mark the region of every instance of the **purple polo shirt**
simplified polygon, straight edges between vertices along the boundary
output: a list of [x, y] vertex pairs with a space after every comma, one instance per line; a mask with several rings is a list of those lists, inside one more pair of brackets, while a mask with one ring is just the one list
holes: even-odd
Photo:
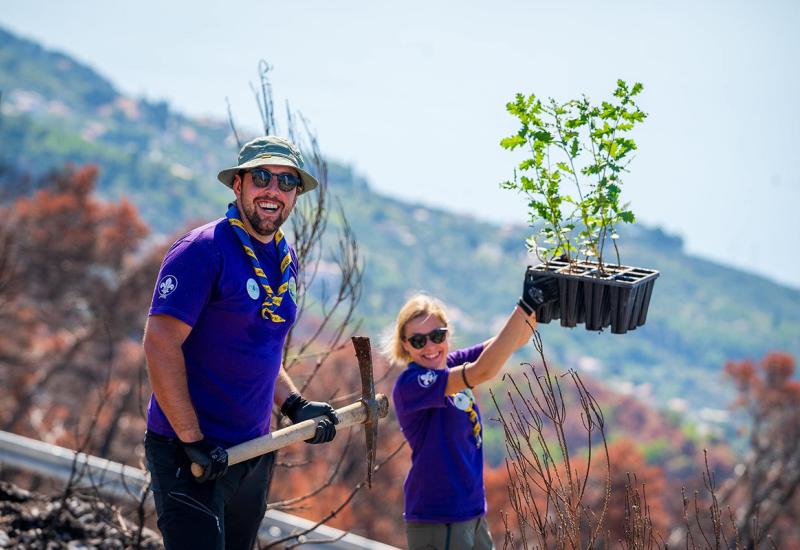
[[[483, 349], [483, 344], [450, 353], [447, 357], [447, 369], [427, 369], [412, 362], [398, 378], [393, 389], [393, 400], [401, 429], [412, 450], [412, 465], [404, 484], [406, 521], [441, 523], [465, 521], [486, 514], [486, 505], [483, 478], [483, 461], [482, 448], [477, 446], [469, 414], [463, 409], [465, 400], [473, 396], [471, 390], [465, 389], [454, 397], [444, 395], [450, 368], [477, 360]], [[480, 419], [480, 411], [475, 403], [474, 408]]]
[[[167, 253], [161, 267], [151, 305], [150, 315], [163, 314], [172, 316], [190, 325], [192, 329], [182, 348], [184, 354], [189, 391], [202, 431], [207, 439], [227, 447], [269, 433], [275, 382], [282, 362], [282, 350], [286, 335], [296, 317], [296, 300], [289, 294], [296, 293], [297, 262], [293, 249], [290, 270], [294, 280], [283, 299], [292, 303], [282, 312], [286, 322], [274, 323], [261, 318], [261, 307], [265, 292], [258, 283], [252, 264], [225, 217], [191, 231], [176, 241]], [[265, 244], [253, 239], [253, 248], [272, 287], [276, 291], [281, 280], [280, 263], [274, 242]], [[162, 435], [175, 437], [175, 433], [153, 394], [150, 399], [147, 423], [148, 429]]]

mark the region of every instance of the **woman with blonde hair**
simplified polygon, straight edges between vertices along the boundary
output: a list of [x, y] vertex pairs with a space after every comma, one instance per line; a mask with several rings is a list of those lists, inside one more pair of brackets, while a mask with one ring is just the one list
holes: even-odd
[[393, 391], [393, 401], [401, 429], [412, 450], [412, 464], [404, 484], [406, 530], [409, 550], [486, 550], [495, 548], [485, 519], [486, 505], [483, 480], [482, 419], [472, 389], [496, 376], [514, 351], [526, 343], [535, 325], [535, 308], [558, 297], [554, 282], [531, 281], [526, 278], [522, 297], [497, 335], [484, 342], [468, 348], [450, 351], [448, 338], [450, 327], [444, 305], [439, 300], [423, 294], [414, 295], [401, 308], [385, 352], [393, 363], [408, 366], [397, 379]]

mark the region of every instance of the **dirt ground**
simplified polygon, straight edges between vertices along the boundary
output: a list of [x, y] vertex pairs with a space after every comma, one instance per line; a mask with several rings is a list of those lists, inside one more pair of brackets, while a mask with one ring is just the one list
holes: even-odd
[[163, 549], [160, 537], [152, 530], [139, 526], [124, 518], [118, 509], [94, 496], [75, 491], [68, 495], [60, 494], [49, 496], [24, 490], [6, 481], [0, 481], [0, 548], [19, 550], [87, 550], [91, 549], [110, 550], [138, 549], [147, 550]]

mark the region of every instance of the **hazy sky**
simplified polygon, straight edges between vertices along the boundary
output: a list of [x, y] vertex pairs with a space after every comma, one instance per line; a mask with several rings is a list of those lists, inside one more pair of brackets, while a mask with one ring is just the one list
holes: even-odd
[[498, 222], [525, 223], [527, 216], [523, 199], [497, 185], [512, 174], [515, 158], [498, 147], [499, 140], [517, 129], [504, 107], [517, 91], [565, 99], [583, 94], [605, 100], [618, 78], [645, 83], [639, 103], [650, 117], [633, 135], [640, 147], [622, 191], [641, 221], [683, 236], [691, 252], [753, 270], [800, 289], [800, 256], [792, 248], [800, 237], [800, 175], [796, 168], [800, 138], [800, 2], [682, 1], [537, 2], [329, 1], [141, 1], [124, 3], [95, 0], [76, 1], [0, 0], [0, 25], [88, 63], [126, 93], [169, 101], [175, 110], [224, 118], [228, 96], [239, 124], [256, 128], [258, 117], [248, 83], [256, 81], [259, 59], [272, 63], [277, 105], [287, 99], [310, 120], [327, 155], [352, 164], [381, 192]]

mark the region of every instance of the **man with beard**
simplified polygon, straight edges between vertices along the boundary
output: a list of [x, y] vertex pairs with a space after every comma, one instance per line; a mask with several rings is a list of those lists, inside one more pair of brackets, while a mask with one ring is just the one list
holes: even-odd
[[[240, 149], [237, 166], [220, 171], [218, 179], [233, 190], [235, 197], [224, 217], [195, 229], [178, 239], [168, 251], [161, 266], [145, 330], [144, 347], [153, 394], [149, 403], [145, 444], [147, 466], [151, 473], [159, 527], [167, 549], [252, 549], [265, 509], [275, 455], [270, 454], [228, 467], [226, 448], [269, 433], [273, 401], [295, 423], [322, 415], [327, 417], [309, 443], [324, 443], [333, 439], [338, 418], [329, 403], [307, 401], [299, 393], [282, 366], [282, 351], [287, 333], [297, 314], [297, 258], [280, 228], [290, 214], [298, 196], [316, 188], [319, 182], [306, 170], [299, 150], [290, 141], [274, 136], [256, 138]], [[191, 462], [204, 466], [204, 475], [196, 480], [189, 471]]]

